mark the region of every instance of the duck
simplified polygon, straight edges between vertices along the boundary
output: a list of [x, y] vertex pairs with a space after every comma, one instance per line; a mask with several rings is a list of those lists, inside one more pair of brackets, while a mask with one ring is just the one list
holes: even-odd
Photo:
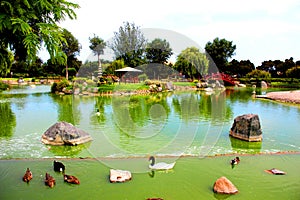
[[149, 162], [150, 160], [151, 162], [149, 166], [150, 169], [157, 170], [168, 170], [173, 168], [176, 162], [170, 163], [170, 164], [163, 162], [155, 163], [155, 159], [154, 156], [150, 156], [149, 158]]
[[64, 174], [64, 181], [68, 183], [76, 184], [80, 184], [80, 182], [78, 178], [74, 176], [70, 175], [68, 175]]
[[59, 172], [64, 172], [65, 171], [65, 167], [64, 164], [55, 160], [54, 161], [53, 163], [54, 171]]
[[46, 185], [50, 187], [51, 188], [53, 188], [56, 183], [55, 179], [49, 174], [47, 172], [45, 175], [45, 181], [44, 179], [45, 185]]
[[23, 177], [23, 181], [29, 183], [29, 182], [33, 177], [32, 173], [28, 167]]
[[99, 109], [96, 109], [96, 116], [100, 116], [101, 113], [100, 113]]
[[237, 157], [231, 160], [231, 165], [234, 165], [239, 164], [240, 160], [239, 157]]

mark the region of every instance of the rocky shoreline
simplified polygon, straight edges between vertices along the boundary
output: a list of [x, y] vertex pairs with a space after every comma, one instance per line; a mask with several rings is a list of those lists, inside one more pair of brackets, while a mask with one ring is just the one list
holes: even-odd
[[256, 95], [256, 98], [261, 98], [273, 100], [286, 103], [300, 104], [300, 90], [296, 90], [292, 91], [284, 91], [274, 92], [270, 92], [264, 95]]

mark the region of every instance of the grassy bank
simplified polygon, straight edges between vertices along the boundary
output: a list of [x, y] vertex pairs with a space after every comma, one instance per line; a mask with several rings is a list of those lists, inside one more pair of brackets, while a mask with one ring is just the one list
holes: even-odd
[[268, 79], [262, 78], [240, 78], [237, 80], [241, 83], [251, 86], [254, 85], [260, 86], [261, 81], [266, 81], [264, 82], [268, 83], [269, 87], [286, 88], [300, 88], [300, 79], [296, 78], [266, 78]]

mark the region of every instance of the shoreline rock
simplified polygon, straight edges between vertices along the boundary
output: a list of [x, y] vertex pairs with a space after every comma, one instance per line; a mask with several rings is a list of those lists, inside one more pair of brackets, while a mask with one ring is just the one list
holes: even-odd
[[42, 136], [42, 137], [41, 141], [45, 144], [58, 146], [59, 145], [72, 145], [72, 146], [85, 143], [91, 141], [92, 139], [90, 135], [86, 132], [82, 130], [77, 128], [71, 124], [67, 122], [57, 122], [46, 130]]

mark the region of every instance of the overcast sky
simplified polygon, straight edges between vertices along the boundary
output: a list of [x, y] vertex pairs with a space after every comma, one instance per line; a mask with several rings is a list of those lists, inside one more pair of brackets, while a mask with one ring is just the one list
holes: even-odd
[[288, 58], [293, 57], [295, 61], [300, 59], [300, 0], [250, 0], [246, 1], [238, 0], [210, 0], [206, 1], [198, 0], [153, 0], [149, 1], [135, 0], [109, 0], [105, 1], [97, 0], [68, 0], [79, 4], [81, 8], [76, 10], [77, 16], [77, 20], [67, 20], [60, 25], [68, 30], [80, 41], [82, 48], [79, 59], [85, 62], [92, 53], [89, 47], [89, 37], [92, 37], [94, 33], [106, 41], [112, 38], [114, 34], [125, 21], [133, 22], [142, 29], [147, 28], [171, 30], [183, 35], [194, 41], [199, 46], [204, 49], [206, 43], [217, 37], [232, 41], [236, 46], [236, 54], [233, 58], [240, 60], [251, 60], [256, 66], [260, 65], [262, 61], [278, 59], [283, 61]]

